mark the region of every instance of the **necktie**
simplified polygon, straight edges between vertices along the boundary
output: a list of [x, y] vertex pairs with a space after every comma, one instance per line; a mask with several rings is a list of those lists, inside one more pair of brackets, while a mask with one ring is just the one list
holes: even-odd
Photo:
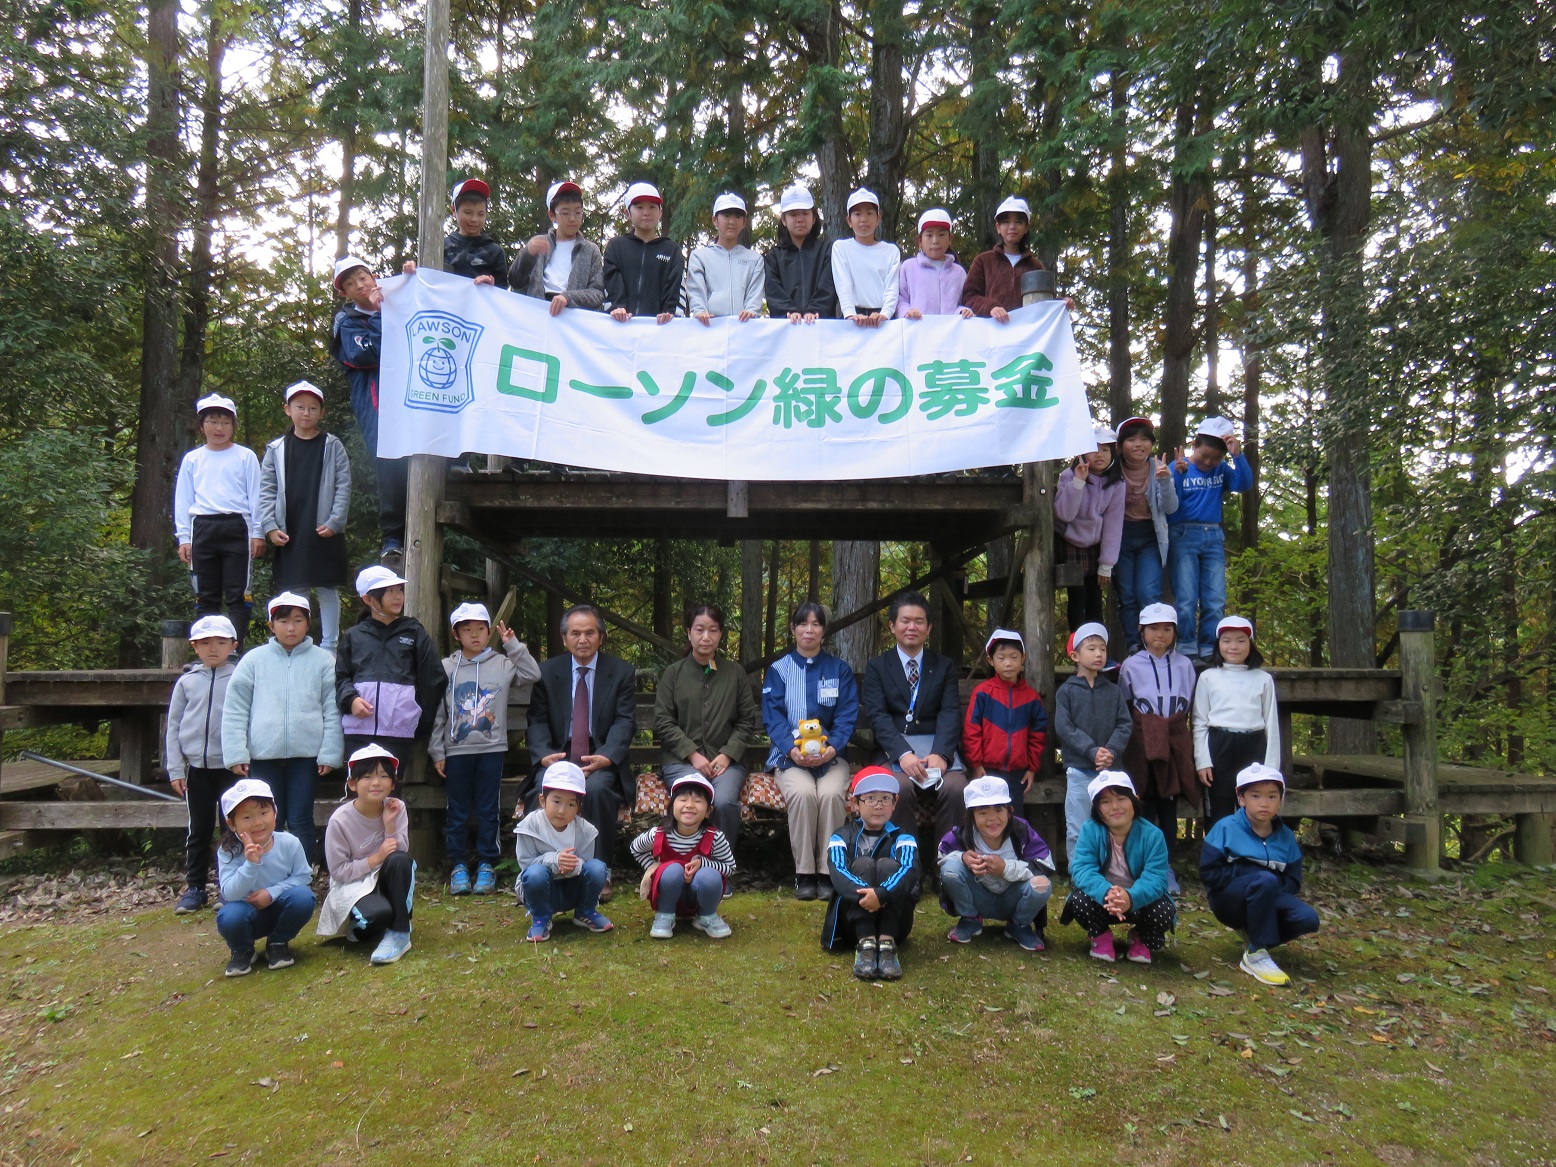
[[590, 715], [586, 669], [580, 666], [576, 671], [577, 678], [573, 702], [572, 721], [569, 760], [580, 765], [584, 756], [590, 753]]
[[919, 662], [915, 659], [910, 659], [907, 663], [907, 678], [910, 689], [918, 685], [920, 676]]

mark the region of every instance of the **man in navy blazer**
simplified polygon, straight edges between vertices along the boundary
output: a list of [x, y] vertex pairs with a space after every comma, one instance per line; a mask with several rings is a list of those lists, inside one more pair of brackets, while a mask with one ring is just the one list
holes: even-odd
[[[629, 749], [636, 732], [635, 669], [626, 662], [600, 652], [605, 636], [602, 614], [593, 605], [581, 604], [569, 609], [562, 618], [561, 633], [569, 655], [552, 658], [541, 666], [541, 679], [532, 692], [527, 734], [531, 758], [531, 772], [525, 802], [531, 809], [539, 798], [539, 780], [546, 767], [559, 760], [572, 760], [584, 770], [587, 789], [580, 814], [600, 832], [596, 854], [609, 865], [614, 852], [620, 806], [635, 800], [635, 780], [627, 764]], [[585, 686], [590, 713], [589, 726], [575, 739], [572, 722], [579, 682]]]
[[[897, 777], [901, 794], [893, 820], [900, 828], [918, 835], [917, 812], [920, 798], [933, 801], [937, 841], [964, 819], [963, 791], [967, 780], [957, 755], [962, 720], [958, 666], [949, 658], [925, 648], [931, 628], [927, 600], [915, 591], [896, 595], [888, 611], [889, 625], [897, 646], [867, 663], [860, 698], [861, 717], [873, 730], [877, 748], [875, 761], [890, 768]], [[939, 787], [920, 787], [936, 769], [942, 774]]]

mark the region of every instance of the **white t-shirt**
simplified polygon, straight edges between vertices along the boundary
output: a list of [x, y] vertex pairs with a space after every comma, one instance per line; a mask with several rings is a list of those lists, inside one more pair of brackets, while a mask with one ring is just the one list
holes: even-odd
[[577, 245], [577, 239], [565, 241], [556, 240], [544, 268], [544, 290], [549, 295], [565, 293], [571, 271], [573, 254]]
[[895, 315], [898, 296], [898, 284], [901, 253], [895, 244], [880, 241], [867, 246], [850, 237], [834, 242], [832, 252], [832, 266], [841, 314], [845, 317], [855, 315], [860, 307], [874, 308], [889, 318]]

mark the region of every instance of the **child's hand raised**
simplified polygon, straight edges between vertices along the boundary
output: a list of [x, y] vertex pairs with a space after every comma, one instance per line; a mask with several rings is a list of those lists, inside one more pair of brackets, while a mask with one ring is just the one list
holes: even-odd
[[1226, 440], [1227, 452], [1229, 456], [1235, 457], [1240, 455], [1242, 451], [1240, 440], [1234, 436], [1229, 436]]
[[1170, 472], [1167, 464], [1165, 460], [1157, 459], [1153, 457], [1151, 460], [1155, 468], [1155, 477], [1159, 479], [1164, 479], [1170, 477]]
[[511, 628], [501, 621], [496, 622], [496, 630], [499, 636], [500, 641], [505, 645], [517, 638]]
[[382, 824], [386, 836], [394, 833], [399, 815], [403, 812], [405, 804], [400, 799], [391, 797], [385, 800]]
[[538, 257], [549, 256], [551, 249], [550, 241], [547, 234], [537, 234], [530, 239], [526, 245], [526, 250], [531, 256]]
[[1186, 472], [1188, 465], [1183, 452], [1183, 448], [1180, 446], [1175, 449], [1173, 468], [1180, 473]]
[[240, 832], [238, 838], [243, 844], [243, 852], [246, 861], [257, 865], [262, 861], [264, 854], [263, 848], [253, 840], [252, 836], [247, 832]]
[[1084, 458], [1078, 458], [1073, 468], [1073, 475], [1076, 481], [1085, 482], [1089, 477], [1090, 470], [1088, 461]]

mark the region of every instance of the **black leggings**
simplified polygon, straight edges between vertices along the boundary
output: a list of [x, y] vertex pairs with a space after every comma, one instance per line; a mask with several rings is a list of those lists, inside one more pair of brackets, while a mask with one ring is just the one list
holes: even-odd
[[1263, 729], [1248, 731], [1230, 730], [1210, 725], [1208, 729], [1208, 744], [1213, 771], [1213, 781], [1206, 800], [1206, 828], [1237, 810], [1236, 779], [1238, 773], [1252, 763], [1264, 761], [1267, 745], [1267, 735]]
[[189, 889], [204, 890], [210, 872], [214, 832], [222, 823], [218, 808], [220, 796], [240, 779], [232, 770], [191, 766], [186, 773], [185, 799], [189, 817], [189, 824], [185, 842], [186, 884]]
[[239, 648], [243, 647], [251, 613], [248, 597], [251, 563], [247, 522], [242, 515], [197, 515], [192, 518], [191, 563], [197, 595], [196, 616], [223, 614], [223, 606], [236, 631]]
[[407, 853], [396, 851], [390, 855], [380, 867], [378, 883], [374, 891], [360, 898], [352, 908], [352, 921], [359, 936], [389, 930], [408, 933], [411, 929], [411, 920], [416, 864]]
[[1061, 917], [1061, 924], [1078, 921], [1090, 937], [1096, 938], [1120, 922], [1134, 926], [1145, 946], [1153, 952], [1165, 947], [1167, 932], [1173, 929], [1175, 921], [1175, 907], [1170, 897], [1163, 896], [1150, 903], [1127, 912], [1123, 921], [1119, 921], [1100, 903], [1077, 888], [1071, 892]]
[[844, 895], [841, 909], [857, 940], [868, 937], [890, 937], [900, 941], [906, 939], [912, 928], [915, 903], [915, 880], [911, 875], [890, 892], [880, 893], [881, 886], [901, 869], [897, 860], [887, 857], [877, 858], [862, 856], [849, 861], [849, 870], [878, 891], [881, 905], [877, 912], [871, 913]]
[[1178, 823], [1177, 812], [1177, 801], [1175, 797], [1157, 797], [1150, 795], [1141, 796], [1142, 809], [1145, 818], [1159, 827], [1164, 834], [1169, 858], [1172, 858], [1176, 847]]

